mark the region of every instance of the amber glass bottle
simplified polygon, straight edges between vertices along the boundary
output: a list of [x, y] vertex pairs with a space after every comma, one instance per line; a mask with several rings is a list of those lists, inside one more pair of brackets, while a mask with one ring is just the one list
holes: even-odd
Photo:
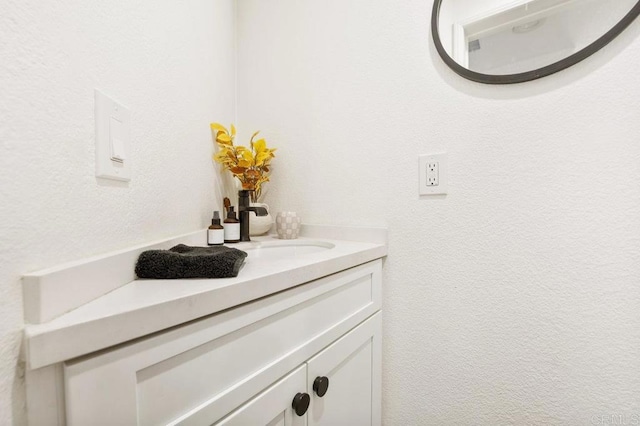
[[212, 222], [207, 231], [207, 245], [222, 245], [224, 242], [224, 229], [220, 222], [219, 211], [214, 211], [213, 215]]
[[224, 243], [235, 243], [240, 241], [240, 224], [236, 216], [233, 206], [230, 206], [228, 212], [227, 217], [224, 221]]

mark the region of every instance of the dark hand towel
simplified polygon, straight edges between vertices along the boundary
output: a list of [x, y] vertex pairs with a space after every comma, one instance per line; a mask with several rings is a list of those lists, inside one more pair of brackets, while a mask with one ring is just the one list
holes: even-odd
[[168, 250], [150, 250], [142, 252], [139, 257], [135, 269], [136, 275], [140, 278], [169, 279], [196, 278], [219, 278], [236, 277], [247, 255], [244, 251], [223, 246], [203, 247], [193, 247], [180, 244]]

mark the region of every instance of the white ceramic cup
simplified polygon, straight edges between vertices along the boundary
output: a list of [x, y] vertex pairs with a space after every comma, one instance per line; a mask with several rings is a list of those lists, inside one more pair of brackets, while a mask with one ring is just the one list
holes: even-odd
[[276, 231], [279, 238], [284, 239], [294, 239], [298, 238], [300, 227], [301, 222], [301, 218], [297, 216], [296, 212], [278, 212], [276, 216]]

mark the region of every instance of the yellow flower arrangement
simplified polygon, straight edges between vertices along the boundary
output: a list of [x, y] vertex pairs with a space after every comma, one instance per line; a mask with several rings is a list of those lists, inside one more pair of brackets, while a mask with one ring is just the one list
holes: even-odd
[[215, 132], [216, 142], [219, 150], [213, 157], [216, 162], [222, 164], [224, 170], [228, 170], [241, 182], [243, 190], [252, 190], [251, 197], [254, 202], [258, 200], [262, 191], [262, 185], [269, 181], [270, 165], [271, 160], [275, 157], [274, 152], [277, 149], [271, 149], [267, 147], [265, 139], [254, 140], [260, 131], [255, 132], [250, 139], [250, 147], [240, 146], [233, 145], [236, 134], [236, 127], [231, 123], [230, 130], [218, 123], [211, 123], [211, 129]]

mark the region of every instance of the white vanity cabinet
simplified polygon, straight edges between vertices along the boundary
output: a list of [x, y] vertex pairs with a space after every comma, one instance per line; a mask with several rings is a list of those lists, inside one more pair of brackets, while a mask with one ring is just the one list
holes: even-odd
[[[290, 289], [103, 351], [65, 362], [63, 366], [66, 424], [71, 425], [148, 425], [169, 424], [192, 425], [380, 425], [381, 335], [381, 260], [379, 259]], [[306, 409], [299, 404], [296, 414], [293, 402], [296, 395]]]

